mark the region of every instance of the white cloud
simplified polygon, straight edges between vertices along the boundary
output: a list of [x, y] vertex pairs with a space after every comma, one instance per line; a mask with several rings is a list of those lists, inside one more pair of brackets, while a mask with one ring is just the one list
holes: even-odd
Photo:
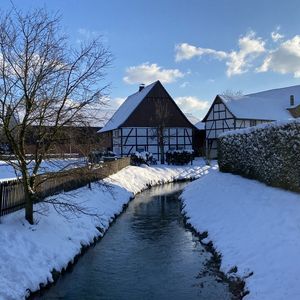
[[175, 53], [176, 51], [175, 57], [175, 61], [178, 62], [184, 60], [188, 60], [192, 58], [197, 56], [208, 55], [212, 56], [217, 59], [221, 60], [226, 58], [227, 57], [227, 53], [223, 51], [218, 51], [213, 49], [207, 48], [202, 48], [193, 46], [186, 43], [182, 43], [175, 46]]
[[275, 42], [276, 42], [284, 38], [284, 35], [281, 34], [277, 32], [272, 32], [271, 35], [272, 40]]
[[277, 42], [283, 39], [284, 37], [285, 36], [279, 33], [280, 27], [281, 26], [277, 26], [275, 30], [276, 31], [271, 32], [271, 37], [274, 42]]
[[125, 97], [117, 97], [112, 99], [111, 99], [110, 103], [112, 107], [117, 109], [120, 105], [121, 106], [126, 99]]
[[266, 51], [265, 47], [265, 42], [261, 38], [257, 38], [254, 32], [252, 30], [250, 33], [244, 36], [239, 39], [239, 51], [233, 51], [229, 53], [229, 59], [226, 63], [227, 67], [228, 67], [226, 72], [228, 76], [236, 75], [244, 73], [248, 71], [251, 66], [252, 61], [260, 55]]
[[208, 48], [202, 48], [193, 46], [186, 43], [183, 43], [175, 46], [175, 60], [177, 61], [188, 60], [194, 57], [202, 57], [203, 55], [207, 55], [219, 60], [226, 60], [227, 69], [226, 73], [228, 77], [235, 75], [244, 73], [248, 71], [251, 66], [251, 64], [258, 56], [262, 54], [266, 51], [265, 46], [265, 42], [260, 38], [256, 36], [255, 32], [252, 31], [238, 39], [239, 51], [229, 51], [231, 52], [220, 51]]
[[177, 69], [164, 69], [156, 64], [150, 64], [147, 62], [137, 66], [132, 66], [126, 69], [126, 75], [123, 79], [126, 83], [130, 84], [134, 84], [141, 83], [148, 84], [157, 80], [159, 80], [163, 83], [170, 83], [176, 81], [176, 79], [181, 78], [186, 75]]
[[174, 99], [177, 104], [181, 109], [181, 110], [185, 112], [189, 112], [194, 114], [197, 116], [203, 116], [206, 112], [210, 105], [208, 101], [200, 100], [199, 98], [192, 96], [185, 96], [183, 97], [177, 97]]
[[186, 81], [184, 82], [181, 84], [180, 83], [180, 88], [185, 88], [191, 84], [187, 81]]
[[266, 72], [270, 70], [276, 72], [283, 74], [292, 73], [296, 78], [300, 78], [300, 35], [296, 35], [291, 39], [285, 41], [280, 44], [278, 48], [269, 52], [263, 63], [260, 67], [256, 69], [258, 73], [259, 72]]

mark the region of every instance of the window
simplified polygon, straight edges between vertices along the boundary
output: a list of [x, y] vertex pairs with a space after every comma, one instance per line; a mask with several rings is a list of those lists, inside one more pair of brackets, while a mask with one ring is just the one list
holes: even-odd
[[178, 128], [178, 136], [184, 136], [184, 128]]
[[147, 137], [142, 136], [138, 136], [137, 139], [137, 144], [147, 144]]
[[170, 128], [170, 136], [176, 136], [176, 128]]
[[147, 129], [145, 128], [137, 128], [137, 135], [140, 136], [146, 136], [147, 134]]

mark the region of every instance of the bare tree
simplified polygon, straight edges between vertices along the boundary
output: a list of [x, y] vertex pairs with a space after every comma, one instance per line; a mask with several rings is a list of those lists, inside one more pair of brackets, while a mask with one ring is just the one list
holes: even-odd
[[[25, 219], [33, 225], [33, 204], [36, 199], [37, 182], [36, 177], [41, 167], [41, 164], [66, 126], [75, 126], [86, 123], [86, 111], [91, 110], [94, 105], [100, 106], [104, 104], [104, 95], [107, 85], [101, 83], [105, 77], [107, 68], [110, 64], [112, 59], [111, 55], [107, 48], [102, 45], [100, 38], [72, 47], [68, 45], [67, 37], [60, 33], [60, 17], [56, 15], [51, 15], [44, 9], [35, 10], [24, 14], [14, 9], [5, 15], [0, 16], [0, 120], [3, 124], [3, 132], [12, 150], [15, 159], [8, 162], [21, 173], [26, 198], [25, 213]], [[33, 153], [29, 160], [26, 156], [26, 139], [31, 133], [34, 126], [36, 141]], [[11, 121], [18, 115], [18, 122]]]
[[159, 152], [161, 165], [165, 163], [165, 153], [164, 148], [167, 141], [168, 136], [166, 134], [166, 123], [170, 115], [169, 109], [166, 100], [165, 102], [163, 98], [153, 98], [154, 113], [156, 126], [155, 127], [153, 134], [157, 139], [158, 147], [159, 145]]
[[239, 97], [243, 96], [243, 92], [240, 90], [236, 90], [236, 91], [229, 89], [228, 89], [221, 93], [222, 96], [229, 97]]

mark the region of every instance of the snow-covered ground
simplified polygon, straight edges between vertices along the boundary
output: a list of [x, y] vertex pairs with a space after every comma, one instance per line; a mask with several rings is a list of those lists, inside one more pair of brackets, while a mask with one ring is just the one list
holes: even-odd
[[128, 167], [106, 179], [106, 183], [110, 184], [110, 192], [102, 186], [93, 183], [92, 190], [84, 188], [76, 190], [76, 197], [71, 197], [61, 194], [60, 199], [82, 204], [97, 216], [82, 215], [66, 219], [49, 206], [47, 215], [35, 214], [37, 224], [32, 226], [25, 222], [23, 216], [24, 212], [20, 211], [1, 218], [0, 231], [0, 300], [23, 299], [28, 293], [27, 289], [34, 291], [39, 289], [39, 284], [52, 280], [51, 270], [55, 269], [60, 271], [79, 253], [82, 245], [89, 245], [95, 237], [99, 237], [109, 226], [110, 221], [120, 212], [133, 195], [145, 189], [150, 185], [165, 183], [180, 179], [200, 178], [188, 185], [183, 194], [184, 210], [192, 226], [199, 232], [209, 231], [205, 242], [213, 241], [215, 249], [222, 254], [222, 270], [226, 273], [234, 266], [238, 267], [238, 274], [243, 278], [253, 271], [253, 275], [246, 279], [246, 287], [251, 292], [244, 299], [275, 300], [300, 299], [300, 265], [298, 257], [300, 250], [300, 195], [275, 188], [265, 186], [264, 184], [237, 176], [218, 172], [217, 167], [209, 168], [200, 160], [193, 166], [180, 166]]
[[300, 195], [268, 186], [253, 180], [246, 179], [236, 175], [220, 173], [215, 167], [208, 175], [189, 184], [181, 196], [185, 206], [184, 211], [189, 218], [188, 222], [199, 232], [208, 231], [207, 241], [211, 240], [218, 252], [222, 254], [222, 270], [226, 273], [234, 266], [238, 267], [238, 274], [242, 277], [253, 271], [253, 275], [246, 279], [246, 287], [251, 292], [244, 299], [270, 300], [293, 300], [300, 299], [300, 263], [299, 259], [300, 247]]
[[[66, 159], [56, 159], [46, 160], [42, 162], [39, 173], [54, 172], [64, 169], [70, 168], [74, 168], [84, 164], [83, 160], [79, 158], [70, 158]], [[8, 162], [0, 160], [0, 181], [5, 180], [13, 179], [20, 175], [19, 171], [18, 173], [17, 171], [17, 175], [14, 169]]]
[[[84, 214], [77, 217], [70, 215], [68, 219], [58, 214], [52, 206], [47, 205], [48, 215], [35, 214], [36, 225], [29, 225], [24, 219], [22, 210], [1, 218], [0, 231], [0, 300], [7, 300], [23, 299], [28, 293], [27, 289], [33, 291], [38, 290], [40, 282], [44, 284], [52, 280], [51, 270], [55, 269], [59, 271], [66, 267], [68, 263], [79, 253], [82, 245], [89, 245], [94, 238], [103, 235], [97, 228], [106, 231], [111, 220], [122, 211], [123, 205], [127, 203], [133, 195], [145, 189], [150, 185], [164, 183], [187, 178], [197, 178], [208, 172], [209, 167], [205, 166], [203, 161], [197, 161], [194, 166], [172, 167], [174, 166], [136, 167], [130, 166], [113, 175], [105, 181], [111, 185], [109, 190], [97, 184], [92, 184], [92, 190], [85, 188], [77, 189], [75, 198], [60, 194], [59, 199], [82, 204], [97, 217]], [[35, 210], [41, 209], [41, 205], [37, 204]]]

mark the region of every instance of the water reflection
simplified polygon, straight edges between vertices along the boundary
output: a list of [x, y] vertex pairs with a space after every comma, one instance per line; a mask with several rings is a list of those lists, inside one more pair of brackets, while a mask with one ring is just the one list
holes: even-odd
[[178, 197], [184, 184], [170, 184], [165, 186], [153, 188], [142, 193], [131, 202], [125, 213], [120, 216], [100, 242], [86, 253], [79, 261], [72, 272], [60, 278], [57, 284], [41, 296], [34, 299], [144, 299], [230, 299], [228, 287], [216, 281], [213, 275], [206, 275], [200, 279], [196, 277], [205, 267], [205, 263], [210, 257], [192, 233], [184, 227]]

